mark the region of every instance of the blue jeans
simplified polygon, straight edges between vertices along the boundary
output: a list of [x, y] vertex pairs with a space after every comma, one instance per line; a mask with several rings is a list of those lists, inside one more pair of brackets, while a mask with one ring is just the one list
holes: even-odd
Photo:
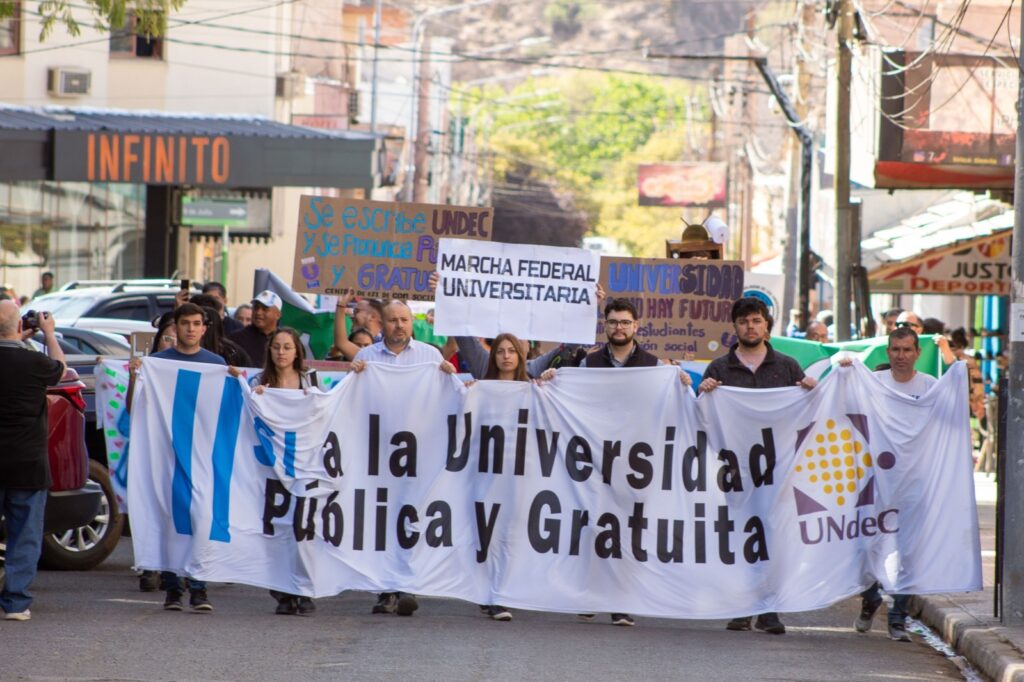
[[6, 576], [3, 589], [0, 593], [0, 609], [7, 613], [15, 613], [27, 610], [32, 602], [32, 597], [28, 590], [35, 577], [42, 546], [44, 513], [47, 491], [6, 488], [0, 487], [0, 513], [6, 518], [7, 538], [5, 561]]
[[[893, 604], [888, 613], [888, 622], [890, 625], [896, 623], [903, 624], [908, 614], [908, 610], [910, 595], [905, 595], [897, 594], [892, 596], [893, 600]], [[865, 604], [869, 604], [875, 609], [881, 604], [882, 600], [880, 592], [880, 584], [876, 581], [870, 588], [862, 593], [862, 598]]]
[[161, 571], [160, 576], [160, 585], [162, 590], [167, 591], [175, 591], [183, 594], [186, 584], [189, 591], [193, 592], [206, 589], [206, 584], [204, 581], [194, 580], [188, 577], [183, 579], [172, 572], [168, 571]]

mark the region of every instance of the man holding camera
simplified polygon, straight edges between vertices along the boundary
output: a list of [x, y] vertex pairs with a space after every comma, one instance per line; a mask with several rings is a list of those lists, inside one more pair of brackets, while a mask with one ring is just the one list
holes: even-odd
[[[19, 308], [12, 300], [0, 301], [0, 364], [4, 369], [0, 384], [0, 515], [5, 516], [7, 526], [6, 577], [0, 596], [0, 604], [5, 620], [26, 621], [32, 617], [29, 609], [32, 599], [29, 589], [35, 577], [43, 539], [43, 524], [46, 495], [51, 483], [48, 459], [47, 388], [60, 382], [66, 368], [64, 356], [56, 337], [54, 319], [47, 313], [30, 313], [19, 319]], [[43, 332], [49, 356], [27, 348], [23, 341], [38, 328]]]

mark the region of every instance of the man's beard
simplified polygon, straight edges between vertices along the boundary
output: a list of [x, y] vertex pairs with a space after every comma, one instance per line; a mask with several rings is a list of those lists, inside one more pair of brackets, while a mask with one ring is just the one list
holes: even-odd
[[630, 345], [633, 341], [633, 337], [629, 336], [622, 340], [608, 338], [608, 343], [614, 346], [619, 347], [624, 347]]
[[738, 337], [738, 341], [741, 346], [745, 348], [756, 348], [762, 343], [763, 339], [759, 339], [755, 341], [748, 341], [742, 338], [743, 337]]

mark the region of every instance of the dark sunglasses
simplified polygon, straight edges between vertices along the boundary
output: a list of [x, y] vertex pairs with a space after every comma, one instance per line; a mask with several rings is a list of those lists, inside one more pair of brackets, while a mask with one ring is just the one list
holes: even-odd
[[905, 322], [900, 322], [895, 325], [898, 328], [908, 328], [923, 327], [921, 324], [904, 321]]

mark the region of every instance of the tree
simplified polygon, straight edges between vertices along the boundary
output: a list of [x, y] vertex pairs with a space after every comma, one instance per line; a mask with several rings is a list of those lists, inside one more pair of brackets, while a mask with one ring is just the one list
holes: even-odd
[[686, 110], [699, 119], [707, 117], [705, 92], [688, 83], [656, 77], [574, 73], [566, 77], [528, 81], [507, 92], [494, 88], [455, 95], [463, 102], [477, 102], [471, 114], [480, 135], [480, 147], [490, 149], [496, 185], [509, 194], [518, 185], [525, 196], [532, 189], [547, 183], [553, 196], [561, 196], [564, 215], [559, 220], [557, 205], [545, 205], [546, 216], [537, 211], [536, 220], [550, 227], [547, 232], [536, 224], [531, 232], [550, 237], [538, 243], [565, 243], [564, 236], [578, 231], [579, 213], [583, 212], [588, 230], [595, 235], [615, 237], [636, 255], [664, 256], [664, 238], [677, 238], [682, 228], [679, 210], [637, 206], [636, 167], [639, 163], [686, 160], [701, 151], [688, 148], [686, 137], [700, 139], [708, 134], [707, 124], [684, 120]]
[[[38, 0], [37, 12], [41, 22], [40, 40], [45, 40], [57, 25], [63, 25], [71, 36], [79, 36], [82, 24], [73, 11], [84, 6], [91, 10], [95, 28], [107, 31], [124, 27], [128, 16], [134, 16], [134, 32], [150, 37], [163, 34], [166, 29], [166, 20], [168, 12], [180, 9], [187, 0]], [[14, 16], [19, 0], [0, 0], [0, 19]], [[30, 0], [22, 0], [21, 4], [27, 8]]]

